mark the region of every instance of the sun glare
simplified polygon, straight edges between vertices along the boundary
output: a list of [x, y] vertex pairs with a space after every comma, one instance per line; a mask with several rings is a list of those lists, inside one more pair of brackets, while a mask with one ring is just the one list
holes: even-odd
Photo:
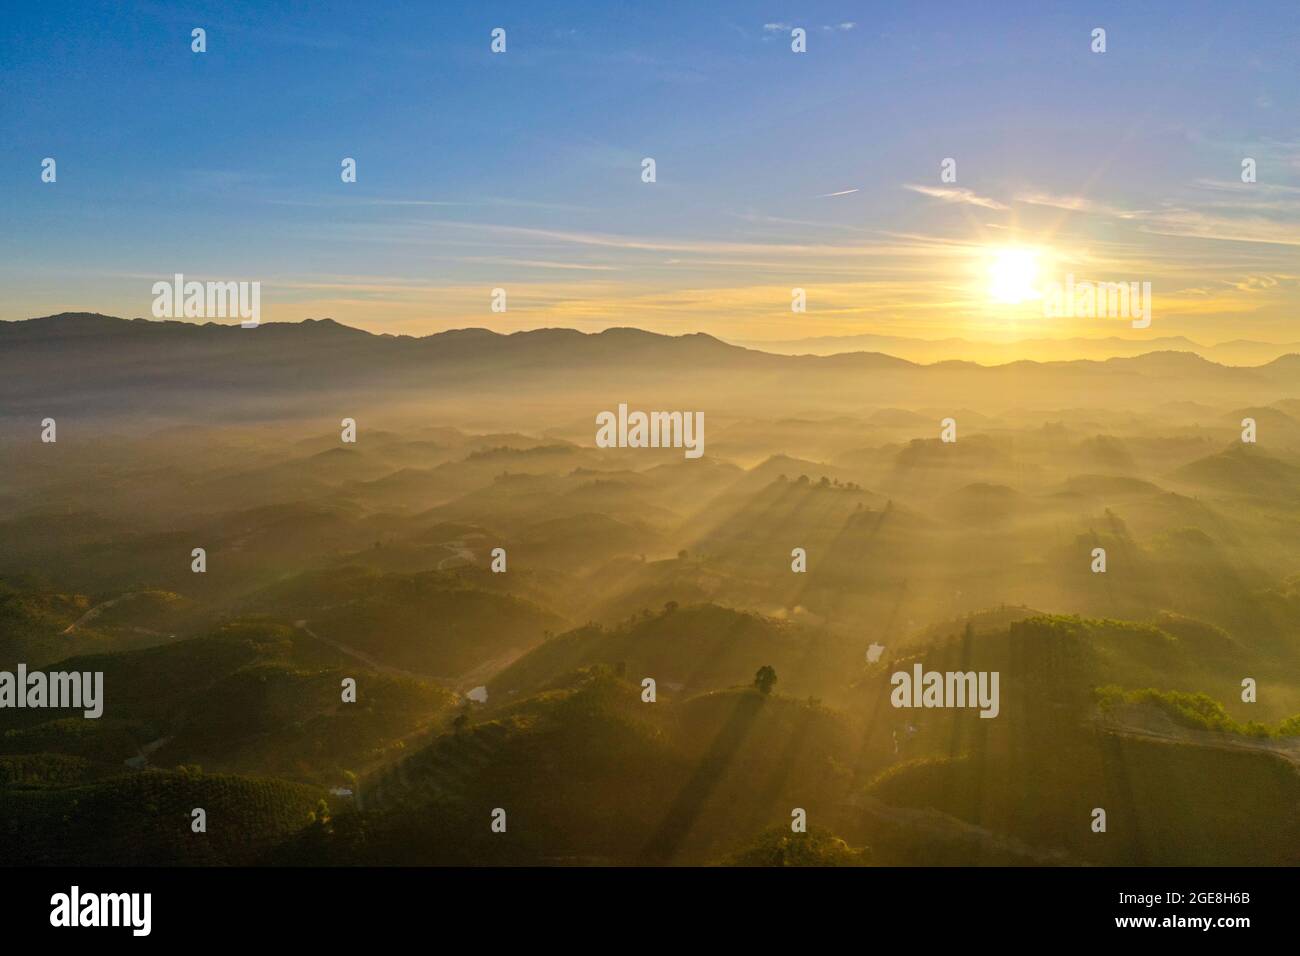
[[988, 267], [988, 292], [991, 299], [1002, 304], [1016, 304], [1041, 297], [1036, 285], [1039, 272], [1039, 254], [1037, 250], [1022, 248], [1002, 248], [994, 251]]

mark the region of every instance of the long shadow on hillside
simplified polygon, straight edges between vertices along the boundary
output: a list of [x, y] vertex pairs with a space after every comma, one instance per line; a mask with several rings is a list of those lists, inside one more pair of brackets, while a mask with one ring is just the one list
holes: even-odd
[[1102, 733], [1100, 737], [1106, 796], [1117, 806], [1118, 814], [1112, 812], [1111, 816], [1135, 821], [1133, 825], [1125, 835], [1131, 848], [1129, 855], [1133, 865], [1142, 866], [1150, 865], [1151, 861], [1142, 826], [1142, 804], [1137, 798], [1123, 739], [1114, 734]]
[[744, 694], [737, 700], [735, 708], [687, 783], [648, 842], [642, 854], [647, 862], [661, 864], [670, 862], [693, 827], [708, 799], [720, 781], [751, 730], [766, 698], [756, 694]]

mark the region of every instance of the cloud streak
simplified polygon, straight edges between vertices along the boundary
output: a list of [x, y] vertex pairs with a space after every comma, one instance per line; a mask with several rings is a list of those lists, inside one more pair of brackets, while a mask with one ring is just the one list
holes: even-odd
[[922, 195], [949, 203], [970, 205], [993, 210], [1005, 210], [1009, 208], [1006, 204], [988, 197], [978, 195], [970, 189], [958, 187], [937, 187], [912, 184], [904, 184], [904, 188]]

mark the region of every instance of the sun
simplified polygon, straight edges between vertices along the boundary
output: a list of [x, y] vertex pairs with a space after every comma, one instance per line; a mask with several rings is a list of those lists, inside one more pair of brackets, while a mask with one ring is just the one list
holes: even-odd
[[1039, 273], [1039, 250], [1019, 247], [993, 249], [988, 267], [988, 293], [991, 299], [1001, 304], [1017, 304], [1042, 297], [1036, 285]]

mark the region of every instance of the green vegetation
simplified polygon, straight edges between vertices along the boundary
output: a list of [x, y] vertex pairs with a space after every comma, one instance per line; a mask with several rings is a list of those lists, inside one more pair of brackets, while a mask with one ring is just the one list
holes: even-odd
[[[780, 361], [703, 338], [634, 340], [665, 358], [704, 350], [717, 394], [688, 362], [609, 372], [616, 333], [599, 336], [467, 332], [436, 341], [458, 357], [389, 371], [419, 391], [413, 413], [346, 392], [354, 334], [313, 325], [331, 341], [325, 387], [367, 409], [357, 444], [341, 448], [335, 428], [282, 416], [335, 406], [279, 380], [272, 415], [253, 397], [225, 424], [180, 427], [92, 442], [68, 428], [54, 447], [4, 438], [0, 520], [0, 666], [103, 672], [106, 710], [99, 720], [43, 709], [0, 708], [0, 843], [13, 863], [591, 865], [1293, 865], [1300, 861], [1300, 466], [1293, 361], [1243, 372], [1168, 354], [1094, 365], [918, 368], [881, 355]], [[707, 455], [687, 461], [678, 449], [595, 449], [589, 415], [616, 394], [679, 396], [711, 410]], [[973, 708], [893, 708], [891, 674], [920, 665], [925, 671], [999, 673], [999, 716], [983, 720]], [[213, 395], [283, 360], [280, 350], [250, 362], [222, 360]], [[476, 357], [484, 341], [512, 350], [496, 395]], [[1242, 447], [1235, 424], [1247, 410], [1262, 424], [1258, 446]], [[955, 446], [938, 441], [936, 422], [950, 414], [960, 422]], [[208, 833], [189, 830], [193, 807], [208, 810]], [[1088, 826], [1094, 806], [1109, 814], [1104, 838]], [[1258, 702], [1239, 700], [1244, 675], [1258, 681]], [[207, 572], [189, 570], [193, 547], [207, 548]], [[808, 833], [791, 832], [792, 809], [807, 811]], [[1093, 549], [1106, 549], [1107, 572], [1092, 572]], [[507, 812], [506, 833], [490, 830], [493, 809]], [[586, 356], [581, 376], [564, 363], [575, 350]], [[411, 343], [370, 341], [387, 356]], [[492, 422], [479, 433], [444, 422]]]
[[807, 833], [791, 833], [789, 827], [775, 827], [760, 835], [748, 846], [732, 855], [727, 861], [728, 865], [750, 867], [840, 867], [869, 865], [870, 855], [868, 850], [851, 848], [844, 840], [821, 828], [810, 828]]
[[[66, 753], [92, 759], [103, 769], [197, 763], [207, 767], [335, 785], [348, 770], [363, 770], [402, 748], [406, 739], [441, 726], [455, 702], [451, 694], [432, 683], [376, 674], [291, 628], [263, 623], [235, 622], [208, 636], [126, 653], [57, 662], [51, 669], [102, 671], [109, 702], [104, 718], [87, 720], [53, 710], [0, 710], [0, 754]], [[341, 678], [354, 677], [361, 688], [355, 705], [341, 701]]]
[[1274, 730], [1257, 721], [1241, 722], [1233, 719], [1219, 702], [1202, 693], [1191, 694], [1175, 691], [1162, 691], [1152, 688], [1128, 690], [1111, 685], [1097, 689], [1098, 700], [1103, 709], [1110, 709], [1120, 704], [1152, 704], [1184, 726], [1196, 729], [1262, 738], [1273, 737], [1288, 737], [1300, 735], [1300, 714], [1283, 720]]
[[[89, 784], [58, 788], [0, 788], [0, 841], [7, 847], [6, 862], [51, 865], [120, 865], [125, 861], [147, 865], [246, 865], [261, 862], [264, 854], [311, 822], [311, 813], [321, 796], [318, 790], [285, 782], [232, 776], [150, 770]], [[203, 808], [207, 814], [207, 833], [192, 832], [192, 809]]]

